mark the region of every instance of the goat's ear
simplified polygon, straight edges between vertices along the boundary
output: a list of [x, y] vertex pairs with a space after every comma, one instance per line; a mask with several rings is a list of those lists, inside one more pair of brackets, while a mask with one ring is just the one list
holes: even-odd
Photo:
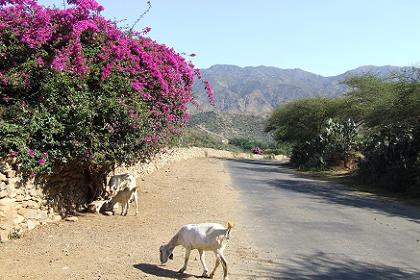
[[172, 252], [169, 256], [169, 259], [173, 260], [173, 254]]

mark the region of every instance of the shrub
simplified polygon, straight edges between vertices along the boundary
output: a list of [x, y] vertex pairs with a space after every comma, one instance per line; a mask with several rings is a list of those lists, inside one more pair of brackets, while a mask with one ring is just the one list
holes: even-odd
[[411, 188], [420, 187], [420, 177], [419, 179], [420, 169], [419, 148], [415, 138], [413, 129], [400, 125], [395, 126], [385, 126], [376, 133], [372, 133], [368, 140], [364, 144], [363, 151], [366, 159], [360, 163], [360, 172], [363, 177], [375, 181], [375, 183], [385, 185], [393, 191], [405, 191]]
[[301, 168], [324, 168], [329, 166], [333, 159], [339, 159], [345, 161], [357, 150], [358, 141], [357, 138], [357, 131], [355, 123], [351, 119], [341, 122], [334, 121], [330, 119], [324, 124], [322, 132], [316, 137], [309, 141], [297, 144], [293, 148], [291, 158], [291, 162], [292, 164]]
[[[188, 117], [186, 110], [188, 103], [192, 101], [192, 87], [195, 73], [199, 77], [199, 70], [172, 49], [157, 43], [141, 33], [121, 30], [114, 23], [99, 15], [104, 8], [93, 0], [69, 0], [70, 7], [66, 9], [46, 8], [39, 5], [36, 0], [0, 0], [0, 157], [16, 156], [24, 176], [50, 174], [63, 166], [82, 165], [89, 179], [88, 185], [92, 186], [92, 197], [98, 195], [97, 190], [102, 188], [106, 174], [117, 164], [125, 163], [129, 164], [149, 158], [169, 143], [171, 139], [184, 125]], [[205, 86], [211, 99], [212, 91], [206, 80]]]
[[255, 148], [254, 146], [251, 150], [252, 153], [254, 154], [258, 154], [258, 155], [263, 153], [264, 151], [263, 149], [257, 146]]

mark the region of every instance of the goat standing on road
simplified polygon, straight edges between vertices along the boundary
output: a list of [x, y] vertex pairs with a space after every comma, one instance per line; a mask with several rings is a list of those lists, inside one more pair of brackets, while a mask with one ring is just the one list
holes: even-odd
[[[228, 280], [228, 275], [227, 263], [223, 253], [229, 239], [233, 226], [229, 221], [227, 227], [216, 223], [191, 224], [185, 225], [178, 231], [168, 243], [160, 247], [160, 260], [162, 264], [166, 263], [168, 259], [173, 259], [173, 255], [172, 252], [176, 246], [182, 245], [186, 249], [184, 266], [178, 272], [182, 273], [186, 270], [191, 250], [197, 249], [199, 253], [201, 263], [204, 270], [202, 276], [212, 278], [219, 264], [221, 263], [224, 271], [224, 280]], [[205, 256], [204, 251], [213, 251], [216, 256], [216, 262], [213, 270], [208, 276], [208, 269], [205, 262]]]

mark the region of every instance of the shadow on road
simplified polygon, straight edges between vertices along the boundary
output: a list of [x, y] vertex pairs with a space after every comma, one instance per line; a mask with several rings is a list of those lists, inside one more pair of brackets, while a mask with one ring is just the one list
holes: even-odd
[[420, 212], [418, 207], [410, 206], [388, 201], [381, 197], [372, 194], [360, 195], [350, 188], [339, 184], [306, 178], [281, 165], [277, 162], [271, 161], [265, 161], [230, 159], [229, 161], [240, 163], [240, 165], [234, 166], [233, 172], [243, 173], [240, 171], [247, 170], [243, 174], [247, 174], [251, 171], [260, 173], [262, 179], [256, 179], [255, 187], [258, 187], [258, 183], [267, 184], [285, 190], [299, 193], [310, 196], [322, 203], [333, 203], [355, 207], [369, 209], [381, 212], [393, 216], [404, 217], [413, 222], [420, 223]]
[[162, 277], [174, 279], [187, 279], [193, 276], [193, 275], [182, 273], [178, 273], [174, 271], [163, 268], [160, 266], [152, 264], [142, 263], [138, 263], [140, 264], [135, 264], [134, 267], [148, 274], [158, 276], [158, 277]]
[[294, 279], [307, 280], [311, 279], [320, 280], [340, 279], [341, 280], [357, 280], [361, 279], [378, 280], [387, 279], [392, 280], [405, 279], [409, 280], [420, 279], [420, 271], [413, 269], [407, 269], [403, 270], [400, 268], [391, 266], [374, 264], [359, 261], [335, 254], [327, 254], [322, 252], [318, 252], [310, 255], [297, 255], [293, 256], [289, 259], [287, 264], [277, 264], [273, 266], [271, 263], [258, 263], [258, 270], [254, 271], [256, 278], [261, 278], [290, 280]]

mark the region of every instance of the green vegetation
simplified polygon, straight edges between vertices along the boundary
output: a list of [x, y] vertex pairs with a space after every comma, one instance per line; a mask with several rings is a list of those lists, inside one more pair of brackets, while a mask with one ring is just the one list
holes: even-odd
[[222, 150], [226, 150], [236, 152], [241, 152], [242, 150], [234, 146], [222, 141], [224, 139], [217, 135], [195, 128], [186, 128], [177, 140], [175, 144], [176, 146], [187, 147], [193, 147], [191, 146], [210, 148]]
[[257, 147], [259, 147], [263, 149], [263, 153], [266, 154], [281, 154], [286, 155], [290, 154], [291, 150], [291, 146], [290, 145], [286, 143], [264, 142], [247, 138], [242, 138], [236, 137], [238, 138], [234, 138], [229, 141], [230, 144], [240, 148], [241, 149], [248, 152], [252, 150], [252, 148]]
[[357, 132], [355, 123], [351, 120], [340, 122], [336, 122], [330, 119], [325, 124], [321, 132], [316, 136], [310, 140], [296, 144], [293, 149], [291, 159], [291, 163], [300, 168], [325, 168], [332, 165], [336, 165], [338, 161], [342, 161], [344, 166], [349, 166], [352, 159], [357, 153], [358, 142], [357, 139]]
[[[64, 9], [48, 8], [38, 5], [36, 0], [0, 1], [0, 139], [0, 159], [13, 158], [25, 178], [33, 177], [47, 181], [53, 174], [62, 174], [64, 170], [83, 176], [83, 180], [79, 180], [80, 188], [90, 188], [90, 201], [101, 196], [104, 190], [107, 176], [117, 165], [133, 163], [151, 158], [169, 143], [185, 125], [188, 116], [186, 109], [193, 98], [192, 89], [194, 74], [200, 79], [199, 70], [172, 49], [156, 42], [145, 36], [146, 30], [142, 33], [128, 32], [100, 15], [103, 8], [95, 1], [66, 1], [73, 6]], [[210, 100], [212, 100], [212, 91], [207, 81], [203, 81]]]
[[323, 97], [315, 97], [317, 98], [312, 98], [296, 100], [277, 108], [269, 119], [265, 131], [269, 132], [273, 132], [275, 140], [279, 141], [285, 141], [293, 143], [298, 143], [310, 140], [320, 134], [324, 124], [328, 119], [337, 115], [344, 103], [341, 98], [334, 99]]
[[234, 114], [210, 111], [211, 112], [205, 112], [194, 114], [190, 117], [189, 123], [189, 127], [198, 129], [209, 132], [211, 134], [217, 135], [224, 139], [243, 138], [255, 140], [263, 142], [274, 142], [270, 135], [264, 132], [264, 129], [266, 121], [266, 117], [238, 114]]
[[360, 156], [360, 160], [358, 176], [366, 182], [377, 184], [394, 191], [405, 192], [403, 191], [419, 192], [420, 186], [420, 70], [416, 68], [413, 72], [383, 80], [370, 75], [348, 78], [345, 83], [351, 89], [344, 96], [332, 99], [326, 98], [318, 98], [304, 99], [291, 102], [277, 109], [270, 118], [265, 130], [273, 132], [276, 141], [288, 141], [293, 143], [291, 163], [298, 167], [306, 169], [311, 168], [321, 169], [333, 166], [337, 161], [348, 162]]
[[265, 154], [290, 154], [291, 150], [291, 146], [286, 143], [277, 143], [273, 140], [272, 136], [264, 131], [266, 118], [259, 116], [255, 116], [214, 112], [204, 112], [192, 115], [189, 122], [189, 126], [178, 139], [176, 145], [183, 146], [194, 146], [228, 150], [235, 152], [251, 152], [252, 147], [259, 147], [263, 149]]

